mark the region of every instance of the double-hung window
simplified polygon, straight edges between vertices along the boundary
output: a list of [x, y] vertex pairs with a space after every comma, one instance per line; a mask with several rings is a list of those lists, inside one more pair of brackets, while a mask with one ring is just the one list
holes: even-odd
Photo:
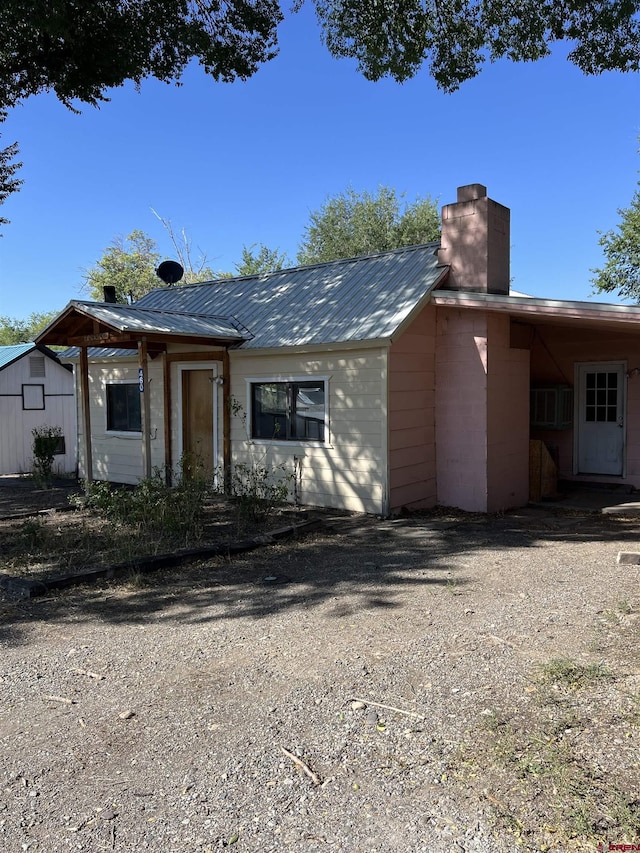
[[107, 430], [121, 432], [141, 432], [141, 412], [140, 391], [137, 383], [115, 383], [106, 385], [106, 400]]
[[327, 426], [327, 383], [325, 379], [315, 380], [270, 381], [251, 383], [251, 435], [253, 439], [262, 439], [284, 441], [308, 441], [325, 442]]

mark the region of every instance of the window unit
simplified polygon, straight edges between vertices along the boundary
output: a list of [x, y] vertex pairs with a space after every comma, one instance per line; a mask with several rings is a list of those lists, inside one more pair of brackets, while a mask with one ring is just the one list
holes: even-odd
[[324, 379], [250, 382], [251, 439], [305, 442], [324, 442], [326, 438], [328, 418], [327, 413], [327, 381]]
[[573, 387], [566, 385], [556, 385], [554, 386], [543, 386], [531, 388], [530, 397], [530, 427], [539, 429], [560, 430], [571, 428], [573, 421]]
[[120, 432], [141, 432], [141, 409], [140, 392], [138, 383], [127, 383], [106, 384], [106, 401], [107, 431]]

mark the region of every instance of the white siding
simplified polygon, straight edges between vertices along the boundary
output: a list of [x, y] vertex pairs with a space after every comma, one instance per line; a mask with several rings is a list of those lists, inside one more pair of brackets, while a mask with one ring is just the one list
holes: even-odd
[[[65, 441], [65, 454], [56, 456], [54, 462], [54, 473], [59, 474], [76, 473], [76, 433], [74, 393], [74, 382], [72, 373], [50, 358], [45, 356], [45, 377], [31, 378], [29, 358], [33, 353], [28, 353], [0, 371], [0, 475], [31, 472], [33, 461], [33, 428], [41, 426], [57, 426], [61, 428]], [[22, 384], [44, 386], [44, 409], [23, 410]]]
[[[230, 395], [242, 408], [231, 416], [231, 444], [232, 462], [273, 466], [285, 465], [290, 472], [297, 471], [297, 499], [303, 504], [333, 507], [372, 513], [386, 513], [388, 497], [386, 456], [387, 438], [387, 392], [386, 388], [387, 350], [383, 348], [364, 348], [348, 352], [283, 355], [269, 355], [230, 353]], [[247, 435], [244, 415], [248, 414], [248, 379], [277, 378], [282, 379], [327, 376], [329, 397], [329, 423], [326, 443], [313, 445], [305, 442], [251, 442]], [[142, 476], [141, 439], [139, 435], [111, 435], [106, 432], [105, 386], [107, 382], [137, 378], [137, 361], [90, 364], [91, 410], [94, 478], [135, 484]], [[164, 466], [162, 359], [149, 362], [151, 398], [152, 465]], [[181, 360], [177, 348], [172, 348], [169, 368], [171, 389], [171, 456], [175, 469], [179, 462], [181, 438], [180, 385], [180, 365], [195, 369], [201, 364], [196, 361]], [[223, 446], [223, 390], [216, 385], [218, 408], [218, 441], [220, 466]], [[222, 377], [221, 353], [211, 353], [218, 375]], [[80, 433], [79, 444], [82, 456], [83, 438]], [[81, 458], [81, 474], [85, 468]]]
[[[142, 436], [138, 433], [111, 433], [107, 431], [106, 408], [106, 385], [113, 382], [126, 381], [138, 382], [138, 362], [93, 363], [89, 364], [90, 411], [92, 438], [93, 477], [97, 480], [134, 484], [143, 477], [142, 456]], [[150, 421], [151, 437], [151, 468], [164, 470], [163, 374], [162, 359], [149, 360], [148, 369], [151, 415]], [[77, 367], [78, 381], [78, 440], [80, 477], [85, 476], [84, 444], [79, 369]]]
[[248, 379], [276, 378], [281, 379], [321, 376], [328, 377], [329, 405], [329, 427], [326, 442], [318, 446], [302, 442], [249, 442], [242, 416], [233, 416], [231, 424], [232, 458], [234, 462], [255, 463], [275, 466], [283, 464], [292, 472], [297, 465], [298, 477], [298, 499], [303, 504], [326, 506], [373, 513], [384, 513], [386, 508], [386, 350], [379, 348], [332, 354], [247, 356], [231, 351], [231, 394], [242, 406], [242, 414], [248, 414]]

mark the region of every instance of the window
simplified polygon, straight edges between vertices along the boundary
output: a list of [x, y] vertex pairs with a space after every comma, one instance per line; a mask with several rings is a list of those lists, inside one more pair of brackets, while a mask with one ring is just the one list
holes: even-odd
[[118, 384], [107, 384], [106, 391], [107, 431], [141, 432], [141, 407], [139, 387], [137, 383], [120, 383]]
[[618, 417], [618, 372], [605, 372], [595, 371], [586, 373], [585, 380], [585, 421], [590, 422], [616, 422]]
[[532, 428], [555, 430], [563, 430], [571, 427], [573, 418], [573, 389], [569, 386], [555, 385], [557, 386], [543, 386], [531, 388], [530, 399], [530, 424]]
[[326, 384], [324, 380], [304, 380], [306, 381], [269, 382], [251, 383], [251, 410], [252, 438], [294, 441], [324, 441], [326, 424]]
[[44, 385], [38, 384], [22, 384], [22, 406], [23, 410], [45, 410], [45, 404]]

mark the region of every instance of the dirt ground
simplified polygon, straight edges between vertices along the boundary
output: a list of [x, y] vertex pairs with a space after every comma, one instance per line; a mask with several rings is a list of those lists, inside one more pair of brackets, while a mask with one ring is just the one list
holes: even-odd
[[529, 509], [490, 518], [442, 512], [390, 520], [326, 513], [320, 531], [237, 557], [216, 559], [128, 580], [81, 587], [25, 602], [0, 602], [0, 849], [8, 851], [152, 851], [156, 853], [203, 853], [228, 847], [240, 851], [303, 851], [490, 853], [519, 850], [591, 850], [640, 841], [640, 769], [639, 566], [618, 564], [617, 552], [640, 550], [639, 521]]

